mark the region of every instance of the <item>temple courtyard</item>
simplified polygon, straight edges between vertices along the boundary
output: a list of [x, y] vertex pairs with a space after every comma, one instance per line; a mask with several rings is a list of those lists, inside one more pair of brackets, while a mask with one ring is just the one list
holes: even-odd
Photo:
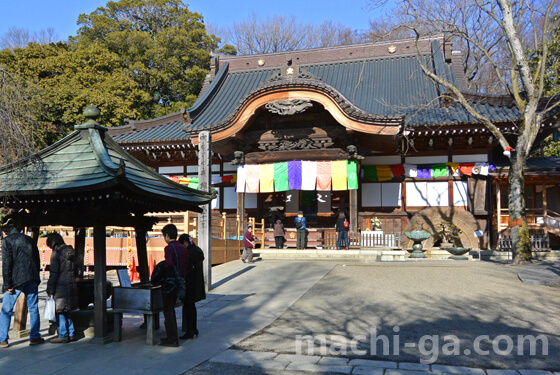
[[[10, 341], [12, 347], [0, 350], [0, 374], [50, 374], [86, 372], [90, 374], [238, 374], [331, 373], [393, 375], [417, 375], [421, 373], [484, 375], [542, 375], [560, 371], [560, 306], [557, 285], [538, 285], [554, 282], [559, 265], [551, 263], [539, 263], [526, 267], [483, 261], [422, 260], [414, 261], [358, 264], [317, 261], [259, 261], [252, 265], [234, 261], [213, 268], [214, 288], [206, 300], [198, 304], [200, 337], [182, 342], [178, 349], [146, 345], [145, 330], [138, 329], [143, 317], [124, 314], [123, 341], [100, 346], [90, 344], [88, 337], [66, 345], [47, 344], [30, 347], [26, 339]], [[531, 269], [528, 283], [521, 282], [519, 273]], [[48, 338], [47, 323], [42, 320], [42, 332]], [[39, 299], [44, 303], [45, 296], [43, 282]], [[164, 332], [161, 328], [155, 335], [163, 337]]]

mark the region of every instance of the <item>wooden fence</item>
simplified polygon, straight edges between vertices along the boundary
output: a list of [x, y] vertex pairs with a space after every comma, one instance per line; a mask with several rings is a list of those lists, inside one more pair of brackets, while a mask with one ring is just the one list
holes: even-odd
[[[549, 236], [546, 234], [539, 234], [537, 235], [530, 235], [530, 239], [531, 243], [532, 251], [550, 251], [550, 245]], [[512, 251], [513, 246], [512, 241], [512, 235], [501, 235], [499, 241], [498, 251]]]

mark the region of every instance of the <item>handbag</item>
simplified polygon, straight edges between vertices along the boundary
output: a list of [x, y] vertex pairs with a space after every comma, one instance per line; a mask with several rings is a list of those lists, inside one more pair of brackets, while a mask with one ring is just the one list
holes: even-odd
[[43, 318], [49, 321], [51, 321], [55, 322], [56, 320], [56, 304], [54, 299], [51, 295], [46, 301], [43, 314]]
[[[178, 264], [173, 263], [173, 269], [172, 274], [167, 276], [167, 277], [163, 283], [162, 289], [162, 293], [166, 294], [170, 294], [175, 293], [178, 298], [183, 299], [186, 293], [186, 289], [185, 280], [181, 277]], [[178, 256], [174, 245], [172, 244], [173, 250], [174, 248], [175, 258], [178, 262]]]

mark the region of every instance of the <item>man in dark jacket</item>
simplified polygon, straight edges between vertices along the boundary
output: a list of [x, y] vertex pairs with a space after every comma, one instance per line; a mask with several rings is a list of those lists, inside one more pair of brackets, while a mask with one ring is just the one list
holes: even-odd
[[[188, 269], [188, 261], [189, 255], [188, 251], [184, 245], [177, 241], [177, 227], [173, 224], [168, 224], [161, 230], [165, 241], [168, 245], [164, 248], [165, 266], [164, 264], [165, 274], [169, 276], [174, 274], [174, 268], [178, 267], [180, 275], [185, 280]], [[160, 345], [174, 347], [178, 347], [178, 331], [175, 309], [175, 305], [177, 301], [177, 291], [169, 291], [165, 289], [165, 282], [162, 292], [163, 312], [165, 321], [164, 323], [167, 337], [161, 339]]]
[[8, 339], [8, 333], [15, 304], [17, 299], [22, 292], [25, 294], [30, 315], [30, 345], [37, 345], [45, 342], [40, 333], [40, 320], [38, 306], [38, 286], [40, 283], [40, 261], [38, 248], [31, 238], [18, 232], [13, 226], [5, 226], [1, 228], [5, 236], [2, 240], [3, 286], [3, 290], [4, 294], [0, 316], [0, 348], [6, 348], [9, 346]]
[[298, 215], [295, 219], [296, 233], [297, 233], [296, 240], [297, 249], [305, 249], [307, 246], [307, 231], [306, 224], [307, 226], [307, 221], [303, 214], [303, 211], [299, 211]]

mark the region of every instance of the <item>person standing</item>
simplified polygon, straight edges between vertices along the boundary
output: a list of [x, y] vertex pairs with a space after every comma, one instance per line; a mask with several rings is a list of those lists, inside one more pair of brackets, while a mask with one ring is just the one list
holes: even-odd
[[74, 325], [69, 312], [77, 308], [77, 288], [75, 280], [77, 273], [75, 252], [73, 247], [66, 244], [60, 234], [56, 233], [47, 235], [46, 244], [52, 251], [50, 265], [50, 275], [47, 284], [47, 294], [49, 297], [53, 296], [55, 300], [56, 310], [56, 322], [58, 329], [58, 337], [50, 339], [50, 343], [68, 343], [76, 340]]
[[40, 333], [40, 319], [38, 305], [38, 286], [40, 283], [40, 260], [38, 248], [32, 239], [28, 236], [22, 234], [11, 225], [5, 225], [1, 228], [5, 236], [2, 240], [2, 250], [3, 290], [4, 294], [0, 316], [0, 348], [5, 348], [9, 347], [8, 334], [14, 307], [18, 297], [23, 292], [27, 300], [28, 309], [30, 316], [30, 346], [41, 344], [45, 342]]
[[342, 249], [343, 243], [344, 241], [344, 247], [347, 251], [349, 248], [349, 239], [348, 235], [349, 223], [344, 215], [341, 211], [337, 220], [336, 225], [336, 232], [338, 232], [338, 237], [336, 247], [337, 245], [337, 249]]
[[247, 230], [245, 233], [244, 238], [244, 251], [241, 259], [244, 264], [247, 260], [247, 263], [254, 263], [253, 260], [253, 252], [252, 252], [255, 242], [255, 241], [254, 237], [252, 233], [252, 229], [253, 229], [251, 225], [248, 225]]
[[299, 211], [298, 215], [295, 219], [295, 224], [297, 231], [297, 236], [296, 243], [297, 249], [305, 249], [307, 244], [307, 230], [306, 226], [307, 222], [306, 218], [303, 215], [303, 211]]
[[184, 339], [192, 339], [198, 336], [199, 332], [197, 328], [197, 317], [196, 302], [206, 299], [204, 277], [203, 268], [204, 254], [201, 248], [196, 245], [190, 235], [186, 234], [182, 234], [179, 238], [179, 242], [185, 246], [189, 252], [188, 271], [186, 278], [186, 292], [183, 300], [182, 321], [182, 329], [185, 334], [179, 338]]
[[274, 225], [274, 230], [275, 244], [277, 249], [282, 249], [285, 238], [285, 232], [284, 227], [280, 219], [278, 219]]
[[[171, 277], [175, 275], [175, 267], [178, 268], [180, 276], [185, 280], [188, 269], [188, 262], [189, 254], [184, 245], [177, 241], [177, 227], [173, 224], [168, 224], [162, 230], [163, 237], [167, 245], [164, 249], [164, 256], [165, 260], [164, 267], [165, 274], [167, 278]], [[177, 289], [168, 290], [164, 286], [170, 284], [165, 282], [162, 292], [163, 312], [165, 321], [164, 322], [166, 333], [166, 337], [161, 339], [159, 345], [163, 346], [174, 347], [178, 346], [178, 330], [175, 310], [175, 306], [177, 299]]]

